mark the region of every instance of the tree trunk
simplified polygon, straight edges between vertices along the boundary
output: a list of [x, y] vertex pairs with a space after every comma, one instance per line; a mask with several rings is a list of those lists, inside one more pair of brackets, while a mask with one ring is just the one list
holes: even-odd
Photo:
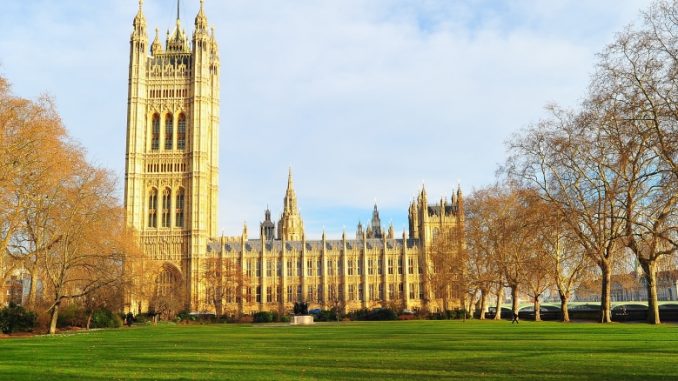
[[495, 315], [494, 320], [501, 320], [502, 308], [501, 308], [503, 300], [504, 292], [504, 287], [500, 285], [498, 290], [497, 292], [496, 311]]
[[488, 290], [482, 289], [481, 290], [480, 308], [479, 315], [479, 319], [481, 320], [485, 320], [485, 315], [487, 307]]
[[30, 285], [26, 301], [30, 309], [35, 309], [36, 303], [36, 285], [34, 271], [30, 271]]
[[90, 327], [93, 314], [93, 311], [91, 311], [88, 315], [86, 325], [86, 330], [90, 330]]
[[223, 314], [223, 304], [221, 300], [215, 302], [215, 307], [216, 317], [218, 318], [222, 316]]
[[60, 305], [60, 301], [57, 301], [51, 311], [51, 317], [49, 330], [49, 334], [52, 335], [56, 334], [57, 323]]
[[514, 315], [518, 314], [519, 310], [518, 295], [518, 287], [517, 285], [513, 285], [511, 286], [512, 304], [512, 311]]
[[657, 294], [657, 265], [655, 260], [644, 260], [639, 262], [644, 271], [644, 276], [646, 283], [648, 299], [648, 310], [647, 321], [651, 324], [661, 324], [659, 313], [658, 299]]
[[611, 303], [610, 299], [611, 281], [611, 269], [609, 263], [604, 263], [598, 267], [600, 267], [602, 272], [601, 302], [601, 310], [600, 323], [608, 323], [612, 322], [611, 317]]
[[476, 299], [475, 301], [475, 295], [469, 295], [469, 297], [466, 301], [465, 300], [466, 304], [464, 307], [464, 316], [466, 316], [466, 311], [472, 317], [474, 316]]
[[561, 293], [560, 295], [561, 301], [561, 321], [564, 322], [568, 322], [570, 321], [568, 307], [568, 303], [569, 299], [565, 294]]
[[535, 313], [535, 321], [541, 321], [540, 310], [540, 305], [539, 296], [535, 296], [533, 300], [533, 306]]

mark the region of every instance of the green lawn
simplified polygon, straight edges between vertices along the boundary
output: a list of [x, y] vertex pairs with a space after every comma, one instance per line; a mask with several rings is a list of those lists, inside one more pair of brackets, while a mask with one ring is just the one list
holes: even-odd
[[345, 379], [378, 380], [466, 379], [547, 380], [565, 379], [594, 380], [678, 380], [678, 325], [651, 326], [644, 324], [542, 323], [522, 322], [516, 327], [505, 321], [402, 321], [387, 322], [320, 323], [310, 327], [293, 327], [281, 324], [257, 325], [167, 325], [106, 330], [49, 337], [45, 336], [0, 340], [0, 379], [70, 380], [75, 379], [189, 379], [286, 380], [321, 379], [340, 380]]

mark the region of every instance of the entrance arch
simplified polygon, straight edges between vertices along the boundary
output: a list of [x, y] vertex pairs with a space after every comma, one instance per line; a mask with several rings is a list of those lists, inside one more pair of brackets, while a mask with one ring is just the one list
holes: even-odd
[[161, 318], [166, 319], [172, 319], [184, 308], [185, 300], [183, 289], [183, 278], [180, 270], [175, 266], [169, 263], [166, 263], [162, 265], [155, 279], [155, 290], [151, 305], [151, 309], [156, 313], [160, 314]]

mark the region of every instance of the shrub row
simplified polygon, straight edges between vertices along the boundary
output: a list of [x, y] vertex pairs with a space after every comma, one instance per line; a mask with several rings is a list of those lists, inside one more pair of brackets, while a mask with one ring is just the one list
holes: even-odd
[[[57, 321], [57, 326], [60, 328], [71, 327], [76, 327], [87, 328], [87, 321], [90, 315], [90, 311], [88, 311], [83, 308], [73, 304], [61, 308], [59, 314]], [[102, 308], [93, 311], [91, 314], [90, 328], [117, 328], [123, 326], [123, 320], [121, 316], [107, 309]]]
[[348, 316], [350, 320], [367, 321], [381, 321], [396, 320], [398, 319], [398, 315], [396, 311], [392, 309], [388, 308], [378, 308], [370, 310], [366, 309], [362, 309], [349, 313]]
[[26, 310], [21, 306], [10, 303], [9, 306], [0, 309], [0, 329], [3, 333], [8, 334], [16, 332], [28, 332], [32, 331], [36, 324], [36, 317], [35, 313]]

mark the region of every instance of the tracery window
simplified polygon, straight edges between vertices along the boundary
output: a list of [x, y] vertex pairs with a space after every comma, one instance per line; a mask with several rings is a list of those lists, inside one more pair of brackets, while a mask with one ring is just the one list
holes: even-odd
[[185, 194], [183, 188], [179, 188], [177, 192], [176, 198], [175, 213], [175, 223], [176, 227], [184, 227], [184, 212]]
[[171, 195], [171, 191], [169, 188], [165, 188], [163, 192], [162, 199], [162, 227], [170, 227], [170, 217]]
[[165, 119], [165, 150], [171, 150], [173, 145], [174, 132], [173, 125], [173, 118], [172, 114], [168, 114]]
[[148, 202], [148, 227], [154, 228], [157, 227], [157, 190], [153, 187], [149, 193]]
[[158, 150], [159, 148], [160, 130], [160, 117], [158, 114], [154, 114], [153, 117], [152, 121], [151, 144], [151, 150]]
[[179, 150], [183, 150], [185, 149], [186, 139], [186, 117], [183, 113], [179, 115], [178, 124], [178, 126], [177, 131], [178, 129], [177, 138], [177, 149]]
[[164, 267], [163, 269], [156, 279], [156, 284], [157, 296], [161, 296], [166, 297], [171, 296], [175, 290], [179, 282], [178, 278], [174, 272]]

